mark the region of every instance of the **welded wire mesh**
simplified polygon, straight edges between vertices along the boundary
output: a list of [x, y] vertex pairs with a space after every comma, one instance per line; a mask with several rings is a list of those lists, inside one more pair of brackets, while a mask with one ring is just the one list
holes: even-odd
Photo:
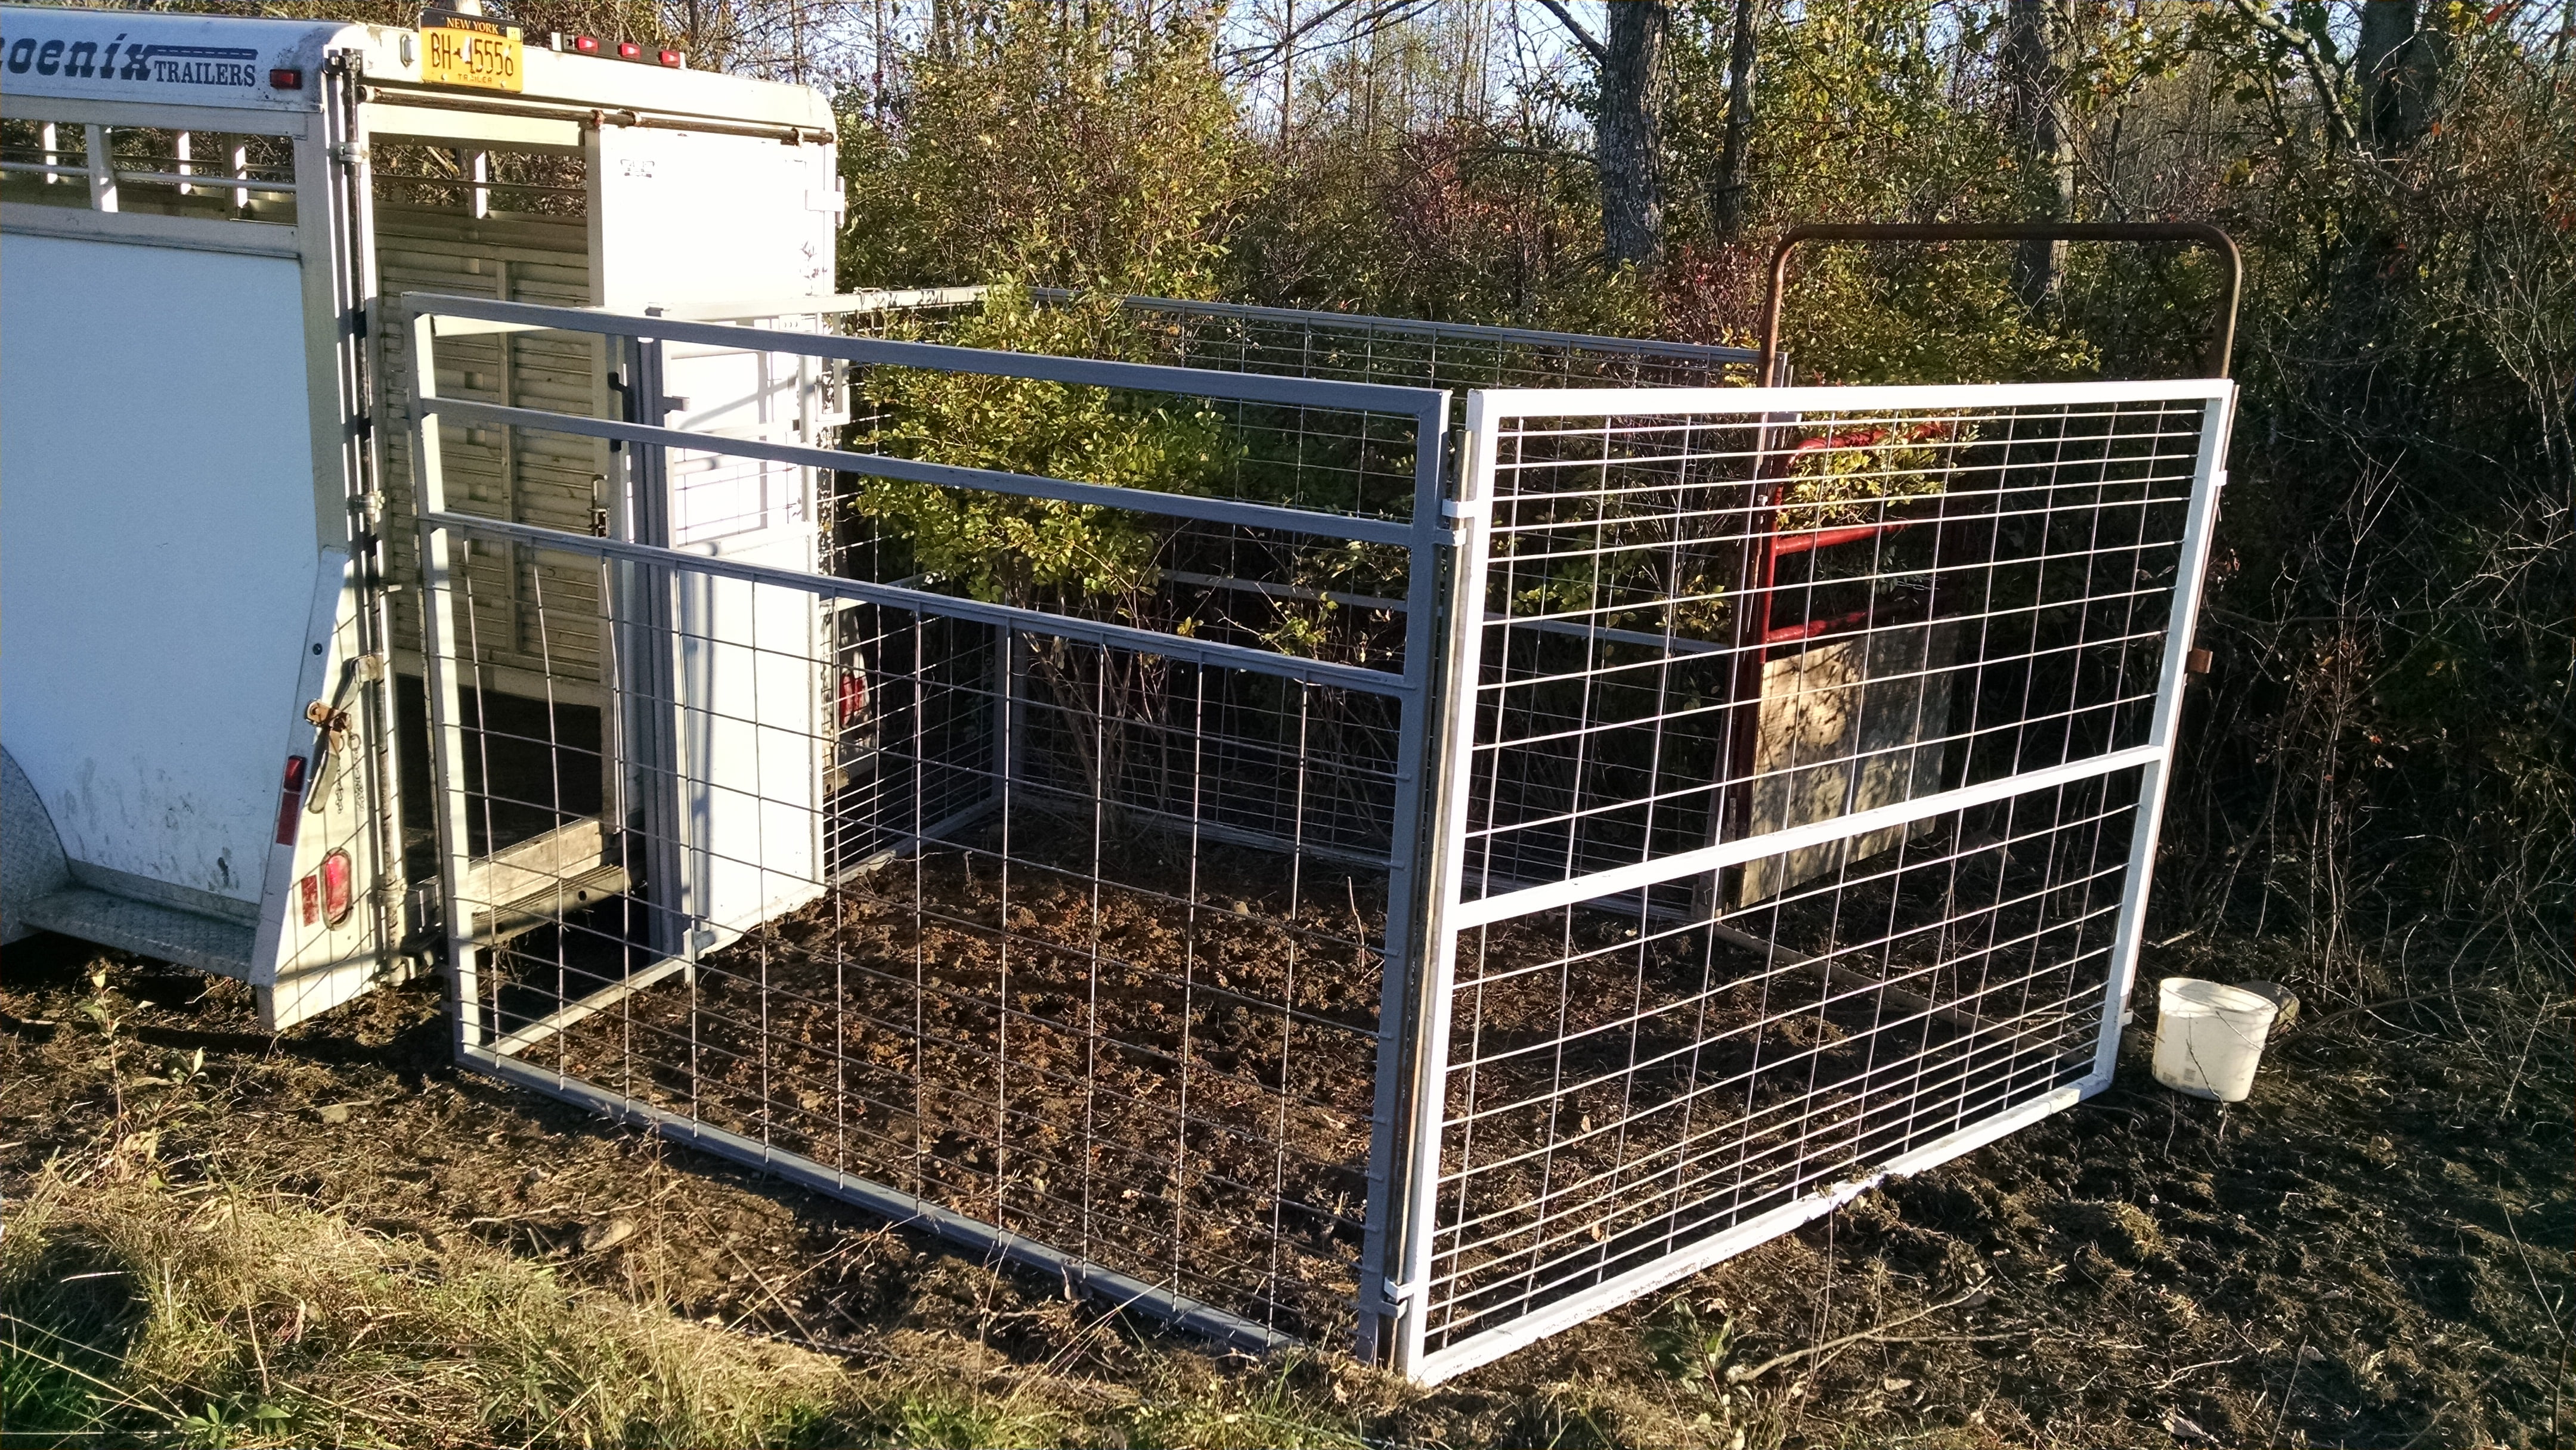
[[[940, 355], [897, 351], [845, 374], [858, 399], [851, 456], [755, 459], [750, 437], [630, 438], [615, 538], [433, 510], [430, 663], [467, 1058], [1241, 1340], [1349, 1335], [1418, 1376], [1438, 1379], [1808, 1217], [1874, 1173], [1935, 1160], [2099, 1084], [2130, 952], [2175, 693], [2176, 632], [2196, 588], [2224, 389], [1561, 391], [1481, 394], [1461, 449], [1439, 392], [1271, 395], [1220, 368], [1174, 377], [989, 357], [942, 380]], [[1106, 433], [1183, 413], [1214, 461], [1187, 489], [1126, 480], [1095, 452], [951, 433], [965, 395], [1080, 412]], [[1111, 561], [1077, 582], [1014, 562], [1069, 525]], [[982, 556], [921, 523], [939, 508], [1013, 542]], [[440, 438], [479, 419], [533, 434], [530, 416], [447, 400]], [[649, 388], [665, 364], [631, 332], [613, 334]], [[498, 323], [535, 313], [479, 302], [456, 310]], [[799, 505], [829, 478], [827, 526]]]
[[[1657, 860], [1729, 839], [1867, 810], [2144, 743], [2156, 698], [2207, 408], [2198, 398], [2076, 405], [1816, 410], [1790, 417], [1522, 418], [1498, 436], [1477, 736], [1467, 770], [1475, 789], [1466, 871], [1470, 898]], [[1810, 855], [1752, 876], [1738, 896], [1826, 859]]]
[[1551, 908], [1472, 928], [1460, 942], [1428, 1316], [1429, 1347], [1436, 1351], [1608, 1286], [1616, 1303], [1618, 1280], [1887, 1165], [2082, 1079], [2094, 1069], [2134, 827], [2137, 769], [1958, 812], [1745, 910], [1662, 913], [1629, 896]]
[[[793, 723], [827, 715], [761, 698], [760, 676], [832, 682], [848, 654], [838, 641], [805, 653], [761, 643], [795, 634], [770, 615], [829, 608], [827, 579], [807, 591], [711, 578], [678, 561], [611, 562], [591, 563], [617, 596], [732, 592], [737, 608], [705, 611], [705, 624], [615, 630], [620, 649], [671, 654], [731, 688], [641, 693], [628, 667], [616, 712], [630, 738], [608, 773], [638, 829], [583, 843], [600, 854], [508, 865], [510, 851], [583, 826], [588, 797], [565, 779], [603, 763], [579, 723], [471, 686], [455, 729], [470, 836], [491, 846], [485, 879], [512, 885], [461, 893], [495, 940], [472, 984], [480, 1045], [547, 1072], [930, 1203], [1262, 1323], [1304, 1335], [1347, 1333], [1357, 1288], [1394, 796], [1393, 710], [1350, 707], [1347, 689], [870, 603], [838, 607], [873, 624], [867, 738]], [[840, 787], [815, 798], [767, 769], [797, 757], [828, 760]], [[657, 763], [631, 740], [662, 723], [682, 746]], [[457, 600], [461, 658], [475, 648], [470, 596]]]
[[2209, 402], [2195, 395], [1838, 408], [1818, 389], [1803, 411], [1626, 416], [1533, 402], [1495, 425], [1479, 678], [1470, 712], [1432, 1232], [1423, 1257], [1426, 1360], [1445, 1374], [1520, 1340], [1527, 1328], [1630, 1298], [1737, 1235], [1739, 1247], [1812, 1213], [1840, 1188], [2091, 1078], [2114, 1000], [2140, 813], [2196, 508], [2205, 506]]

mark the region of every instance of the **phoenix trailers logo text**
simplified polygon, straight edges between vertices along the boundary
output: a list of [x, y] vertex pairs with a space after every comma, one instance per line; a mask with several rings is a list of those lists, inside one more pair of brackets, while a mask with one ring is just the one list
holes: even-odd
[[5, 65], [8, 73], [138, 81], [166, 84], [247, 88], [259, 84], [258, 51], [246, 48], [157, 44], [128, 46], [122, 33], [102, 48], [99, 42], [19, 39], [7, 48]]

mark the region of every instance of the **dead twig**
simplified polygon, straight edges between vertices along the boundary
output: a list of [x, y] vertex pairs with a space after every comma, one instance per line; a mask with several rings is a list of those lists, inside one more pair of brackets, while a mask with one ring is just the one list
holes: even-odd
[[[1981, 1286], [1892, 1322], [1780, 1355], [1751, 1367], [1736, 1366], [1728, 1368], [1725, 1377], [1730, 1384], [1744, 1383], [1758, 1378], [1772, 1370], [1807, 1358], [1824, 1355], [1856, 1343], [1873, 1341], [1896, 1342], [1887, 1339], [1888, 1333], [1948, 1309], [1982, 1303], [1991, 1297], [1991, 1289]], [[1978, 1338], [2010, 1337], [1999, 1335]]]

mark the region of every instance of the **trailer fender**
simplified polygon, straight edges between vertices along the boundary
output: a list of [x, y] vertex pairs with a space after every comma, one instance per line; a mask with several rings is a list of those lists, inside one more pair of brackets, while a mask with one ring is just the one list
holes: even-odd
[[16, 941], [36, 930], [25, 923], [26, 907], [35, 900], [68, 888], [72, 883], [63, 846], [43, 800], [14, 759], [0, 747], [0, 943]]

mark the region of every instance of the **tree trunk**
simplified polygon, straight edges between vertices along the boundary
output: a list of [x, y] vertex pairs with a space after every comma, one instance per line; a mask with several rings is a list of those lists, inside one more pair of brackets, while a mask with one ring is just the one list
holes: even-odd
[[[2074, 196], [2073, 154], [2065, 132], [2062, 95], [2072, 19], [2068, 0], [2011, 0], [2007, 15], [2004, 62], [2012, 126], [2033, 180], [2033, 221], [2063, 221], [2071, 218]], [[2035, 311], [2056, 303], [2064, 278], [2065, 243], [2039, 240], [2021, 243], [2015, 258], [2013, 286], [2024, 306]]]
[[2370, 149], [2384, 154], [2403, 150], [2426, 132], [2432, 116], [2434, 83], [2447, 46], [2438, 4], [2431, 16], [2422, 15], [2415, 0], [2367, 0], [2363, 7], [2354, 65], [2361, 87], [2361, 130]]
[[1665, 0], [1623, 0], [1608, 6], [1608, 29], [1599, 70], [1601, 102], [1596, 159], [1602, 195], [1605, 248], [1612, 263], [1651, 267], [1659, 258], [1664, 227], [1659, 158], [1659, 106], [1656, 81], [1669, 10]]
[[1729, 82], [1725, 130], [1717, 186], [1713, 189], [1712, 224], [1719, 241], [1739, 240], [1744, 230], [1749, 198], [1750, 149], [1753, 129], [1756, 62], [1755, 0], [1736, 0], [1729, 63]]

